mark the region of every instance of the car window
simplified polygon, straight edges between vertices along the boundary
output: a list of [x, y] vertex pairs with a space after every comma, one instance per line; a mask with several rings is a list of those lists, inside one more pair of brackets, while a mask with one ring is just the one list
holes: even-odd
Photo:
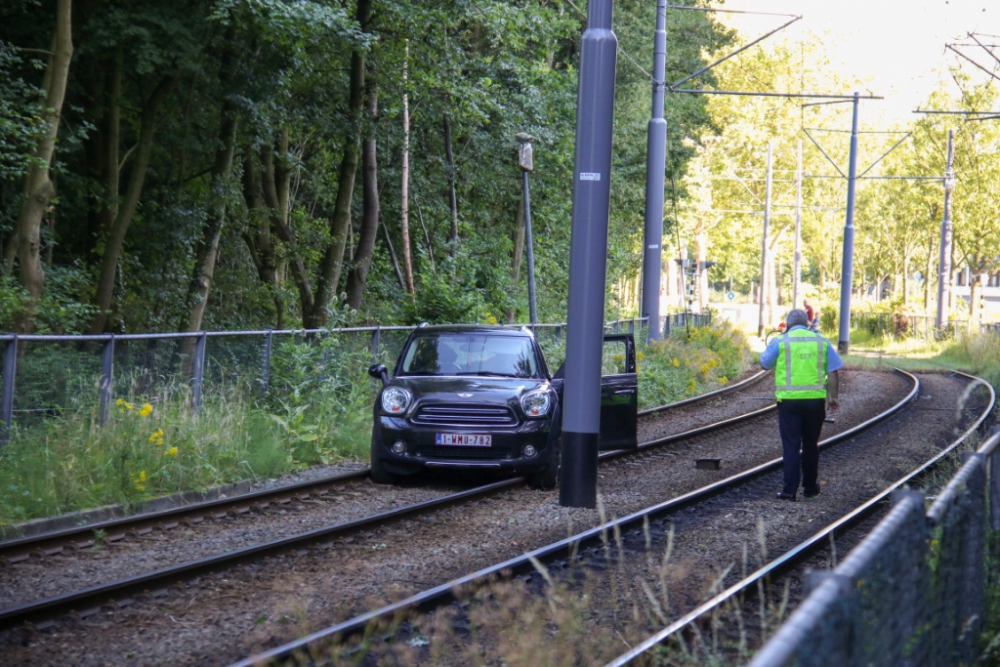
[[536, 377], [538, 372], [532, 341], [526, 337], [482, 334], [427, 334], [414, 337], [404, 354], [401, 372], [407, 375], [489, 375], [519, 377]]
[[602, 353], [602, 375], [611, 375], [627, 373], [627, 349], [625, 340], [605, 340], [603, 344]]

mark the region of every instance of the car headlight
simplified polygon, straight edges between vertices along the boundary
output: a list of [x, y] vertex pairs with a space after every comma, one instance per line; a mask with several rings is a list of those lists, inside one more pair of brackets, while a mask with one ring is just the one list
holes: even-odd
[[384, 412], [391, 415], [400, 415], [404, 413], [409, 406], [412, 399], [411, 394], [406, 390], [399, 387], [389, 387], [383, 391], [381, 399]]
[[541, 417], [548, 413], [551, 403], [550, 394], [543, 390], [526, 393], [521, 397], [520, 402], [522, 409], [526, 416], [531, 417]]

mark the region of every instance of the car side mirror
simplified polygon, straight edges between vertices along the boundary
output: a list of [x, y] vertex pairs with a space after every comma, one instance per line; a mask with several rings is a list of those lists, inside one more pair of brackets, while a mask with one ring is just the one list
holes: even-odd
[[380, 379], [383, 385], [383, 386], [389, 383], [388, 374], [386, 366], [383, 364], [377, 364], [369, 367], [368, 374], [374, 379]]

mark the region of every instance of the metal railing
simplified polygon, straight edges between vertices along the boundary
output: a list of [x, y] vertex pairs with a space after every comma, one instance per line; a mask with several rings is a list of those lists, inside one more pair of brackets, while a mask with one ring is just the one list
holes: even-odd
[[[190, 410], [198, 412], [208, 385], [241, 384], [246, 391], [262, 398], [268, 396], [280, 357], [294, 353], [288, 344], [320, 345], [333, 338], [337, 343], [334, 350], [325, 352], [317, 373], [325, 374], [324, 366], [335, 361], [331, 355], [343, 353], [391, 364], [414, 326], [373, 326], [300, 330], [201, 331], [188, 333], [77, 335], [0, 335], [0, 344], [4, 345], [0, 378], [0, 443], [8, 440], [14, 422], [31, 423], [32, 419], [58, 414], [71, 405], [92, 405], [99, 425], [106, 422], [117, 397], [148, 395], [160, 388], [180, 388], [190, 393]], [[530, 328], [548, 351], [562, 348], [566, 323], [502, 325], [508, 328]], [[664, 334], [712, 323], [710, 314], [677, 313], [659, 318]], [[606, 324], [609, 331], [630, 331], [645, 341], [646, 318], [615, 320]]]
[[995, 429], [978, 451], [963, 454], [963, 464], [925, 513], [922, 492], [901, 492], [895, 497], [893, 509], [833, 572], [812, 573], [811, 593], [758, 654], [748, 667], [820, 667], [950, 665], [973, 664], [980, 655], [980, 642], [986, 611], [984, 591], [1000, 582], [995, 568], [987, 568], [988, 559], [996, 564], [1000, 512], [1000, 430]]
[[[865, 330], [874, 335], [885, 336], [902, 339], [909, 338], [931, 341], [946, 338], [957, 338], [970, 332], [970, 324], [968, 319], [951, 319], [940, 332], [936, 327], [935, 318], [931, 316], [888, 313], [874, 313], [860, 312], [852, 314], [852, 326], [858, 330]], [[971, 331], [994, 334], [1000, 332], [1000, 323], [981, 323], [977, 326], [973, 324]]]

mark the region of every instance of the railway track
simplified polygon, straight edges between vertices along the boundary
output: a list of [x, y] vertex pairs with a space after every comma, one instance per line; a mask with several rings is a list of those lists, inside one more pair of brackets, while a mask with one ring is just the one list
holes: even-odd
[[851, 510], [838, 517], [780, 555], [681, 616], [631, 649], [606, 663], [605, 667], [622, 667], [633, 664], [639, 664], [653, 652], [672, 639], [677, 638], [699, 620], [724, 611], [726, 607], [747, 606], [742, 597], [757, 595], [766, 588], [774, 589], [780, 587], [783, 578], [802, 566], [816, 553], [828, 548], [837, 540], [864, 523], [869, 523], [888, 510], [888, 502], [894, 494], [918, 482], [955, 452], [981, 427], [992, 411], [996, 401], [995, 390], [986, 382], [973, 376], [955, 373], [985, 387], [989, 396], [986, 405], [981, 407], [979, 413], [959, 435], [933, 455]]
[[[293, 659], [297, 655], [321, 655], [321, 647], [335, 638], [339, 640], [359, 636], [370, 636], [374, 629], [392, 626], [409, 614], [441, 608], [455, 602], [459, 591], [467, 591], [499, 578], [532, 574], [538, 562], [558, 569], [558, 563], [572, 563], [584, 554], [599, 552], [601, 543], [612, 533], [616, 535], [648, 529], [650, 523], [744, 485], [781, 467], [780, 458], [749, 469], [675, 498], [579, 533], [572, 536], [426, 590], [400, 601], [360, 615], [277, 648], [236, 663], [233, 667], [249, 667], [253, 665], [280, 663]], [[857, 426], [821, 442], [823, 450], [848, 441], [903, 409], [918, 395], [919, 382], [914, 376], [898, 371], [912, 382], [913, 387], [906, 397], [887, 410]], [[606, 455], [605, 459], [622, 456], [616, 452]]]
[[[426, 514], [524, 485], [525, 478], [515, 477], [320, 528], [101, 584], [0, 609], [0, 630], [29, 622], [44, 626], [54, 618], [73, 612], [79, 619], [98, 614], [103, 604], [112, 603], [119, 607], [129, 606], [140, 593], [155, 599], [164, 596], [170, 585], [273, 555], [303, 549], [313, 545], [368, 532], [375, 528]], [[343, 485], [363, 481], [368, 475], [368, 469], [149, 514], [132, 516], [66, 530], [0, 543], [0, 555], [11, 564], [23, 562], [33, 555], [52, 556], [68, 549], [87, 549], [99, 542], [118, 542], [129, 536], [144, 536], [156, 530], [170, 530], [183, 525], [200, 523], [207, 519], [231, 517], [326, 495]], [[767, 415], [776, 409], [774, 404], [742, 414], [641, 443], [636, 450], [603, 452], [600, 459], [606, 461], [649, 452], [654, 449], [732, 427]], [[703, 403], [751, 387], [768, 374], [761, 372], [728, 387], [675, 403], [641, 412], [643, 418]]]
[[[68, 549], [78, 550], [91, 548], [98, 543], [115, 543], [126, 539], [130, 536], [143, 536], [155, 531], [169, 531], [183, 525], [196, 525], [205, 521], [243, 515], [325, 496], [341, 487], [362, 482], [370, 477], [370, 469], [364, 469], [210, 501], [192, 504], [160, 511], [134, 515], [21, 538], [0, 541], [0, 561], [14, 564], [27, 560], [33, 556], [51, 556], [59, 554]], [[758, 372], [750, 377], [726, 387], [670, 404], [640, 411], [639, 418], [648, 417], [714, 400], [753, 386], [766, 376], [768, 372]], [[695, 429], [671, 436], [675, 441], [696, 435], [700, 431]], [[665, 438], [656, 440], [657, 446], [671, 441]], [[741, 418], [736, 418], [731, 423], [738, 423]], [[752, 418], [749, 412], [744, 418]]]

